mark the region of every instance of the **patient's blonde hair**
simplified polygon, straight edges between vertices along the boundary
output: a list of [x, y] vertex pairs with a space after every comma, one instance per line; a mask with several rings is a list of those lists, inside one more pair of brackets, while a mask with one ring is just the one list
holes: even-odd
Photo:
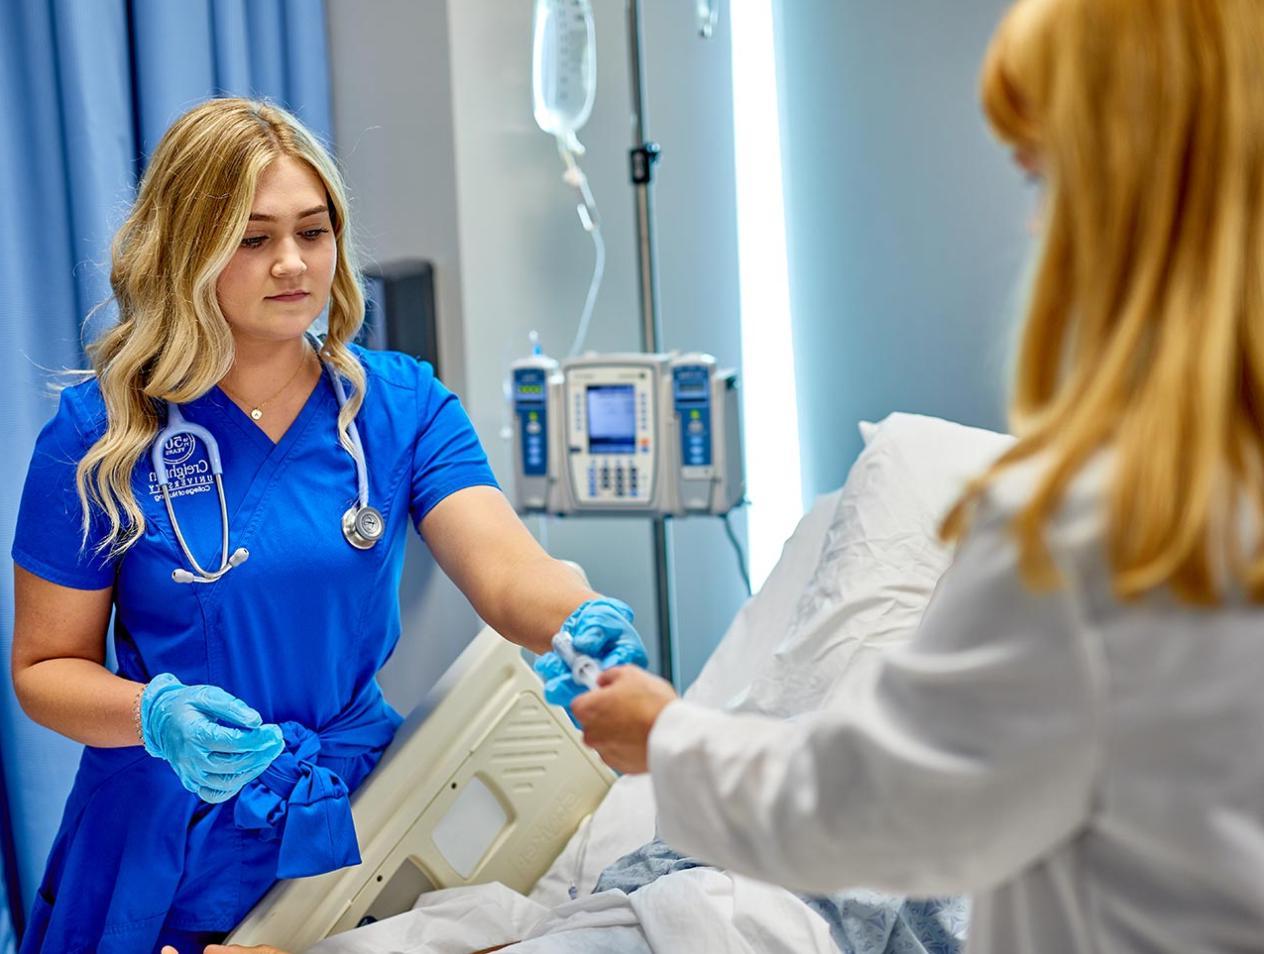
[[108, 522], [108, 534], [96, 544], [96, 551], [119, 555], [140, 537], [146, 521], [131, 488], [132, 472], [159, 430], [158, 402], [185, 403], [205, 393], [232, 368], [234, 341], [216, 298], [216, 281], [244, 237], [259, 175], [277, 157], [290, 156], [306, 162], [323, 181], [338, 250], [328, 311], [327, 359], [351, 385], [351, 395], [339, 418], [341, 439], [347, 444], [346, 426], [362, 402], [365, 378], [361, 365], [347, 347], [362, 323], [364, 306], [356, 254], [349, 237], [347, 192], [335, 164], [316, 138], [291, 113], [265, 102], [226, 98], [207, 101], [184, 114], [165, 132], [142, 179], [136, 203], [113, 241], [111, 285], [120, 320], [87, 349], [107, 410], [107, 430], [88, 450], [77, 468], [77, 489], [83, 509], [83, 540], [88, 541], [90, 503], [98, 505]]
[[1216, 603], [1228, 585], [1239, 584], [1255, 601], [1264, 598], [1264, 546], [1257, 540], [1246, 553], [1232, 530], [1242, 501], [1258, 517], [1264, 509], [1264, 38], [1262, 0], [1022, 0], [1011, 9], [993, 38], [982, 72], [983, 107], [1001, 139], [1039, 157], [1048, 180], [1043, 246], [1019, 352], [1010, 419], [1018, 443], [971, 486], [943, 525], [948, 539], [962, 535], [974, 500], [999, 472], [1038, 453], [1050, 461], [1033, 495], [1013, 521], [1025, 580], [1036, 589], [1056, 585], [1057, 578], [1042, 532], [1075, 473], [1096, 450], [1112, 447], [1115, 461], [1106, 539], [1116, 593], [1127, 599], [1165, 585], [1189, 603]]

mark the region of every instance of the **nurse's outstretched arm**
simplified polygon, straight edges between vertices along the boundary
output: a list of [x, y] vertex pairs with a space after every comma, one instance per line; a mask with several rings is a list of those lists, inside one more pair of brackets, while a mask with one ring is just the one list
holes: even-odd
[[494, 487], [474, 486], [454, 492], [435, 505], [420, 522], [419, 530], [444, 572], [457, 584], [483, 620], [508, 639], [538, 654], [550, 651], [552, 637], [580, 604], [598, 597], [568, 565], [549, 556], [537, 543], [501, 492]]
[[15, 618], [11, 665], [12, 678], [17, 699], [31, 719], [81, 743], [101, 747], [120, 747], [140, 744], [135, 726], [134, 705], [143, 685], [115, 675], [105, 668], [106, 638], [112, 603], [112, 588], [81, 590], [53, 583], [14, 565]]

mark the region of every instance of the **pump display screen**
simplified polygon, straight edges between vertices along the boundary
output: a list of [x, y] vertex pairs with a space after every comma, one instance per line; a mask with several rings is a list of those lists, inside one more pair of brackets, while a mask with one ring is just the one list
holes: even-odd
[[589, 452], [595, 454], [630, 454], [635, 452], [636, 424], [634, 385], [596, 385], [587, 387], [587, 411]]

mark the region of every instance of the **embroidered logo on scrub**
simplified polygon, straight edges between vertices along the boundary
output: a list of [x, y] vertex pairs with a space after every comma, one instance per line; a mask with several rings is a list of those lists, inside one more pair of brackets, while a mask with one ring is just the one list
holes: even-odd
[[[198, 447], [198, 441], [190, 434], [177, 434], [167, 441], [163, 448], [163, 455], [169, 482], [169, 493], [173, 498], [208, 492], [213, 489], [214, 483], [208, 458], [203, 453], [193, 459]], [[156, 472], [150, 469], [148, 476], [150, 496], [156, 501], [162, 500]]]

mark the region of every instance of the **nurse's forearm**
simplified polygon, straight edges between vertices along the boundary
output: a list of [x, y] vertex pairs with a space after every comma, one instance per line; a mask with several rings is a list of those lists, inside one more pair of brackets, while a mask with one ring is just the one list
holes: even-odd
[[568, 616], [582, 603], [599, 595], [588, 587], [574, 568], [558, 560], [543, 555], [514, 578], [498, 607], [499, 621], [486, 620], [504, 637], [536, 653], [543, 653], [551, 650], [551, 640]]
[[459, 586], [483, 621], [509, 640], [540, 654], [550, 650], [552, 637], [574, 609], [596, 595], [573, 568], [549, 556], [534, 539], [498, 489], [487, 487], [470, 487], [453, 493], [436, 505], [422, 521], [418, 528], [444, 571]]
[[53, 658], [34, 663], [13, 674], [15, 692], [25, 712], [36, 722], [76, 741], [98, 747], [109, 748], [139, 745], [135, 724], [135, 701], [144, 684], [118, 677], [94, 661], [77, 658]]

